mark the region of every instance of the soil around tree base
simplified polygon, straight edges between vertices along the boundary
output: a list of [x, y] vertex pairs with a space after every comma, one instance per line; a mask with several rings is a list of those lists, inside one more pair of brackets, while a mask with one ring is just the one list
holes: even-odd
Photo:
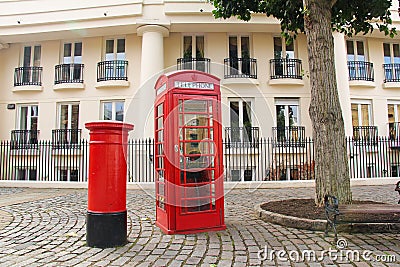
[[[326, 219], [324, 207], [317, 207], [315, 204], [314, 199], [286, 199], [288, 200], [274, 201], [255, 205], [256, 216], [267, 222], [278, 224], [289, 227], [317, 231], [324, 231], [326, 226]], [[379, 223], [382, 221], [388, 221], [388, 215], [382, 214], [374, 214], [372, 219], [368, 217], [368, 223], [359, 223], [363, 221], [363, 216], [371, 216], [370, 214], [364, 214], [360, 213], [352, 217], [353, 223], [338, 225], [338, 231], [351, 232], [400, 232], [400, 223]], [[354, 204], [378, 204], [380, 203], [369, 201], [353, 201]]]

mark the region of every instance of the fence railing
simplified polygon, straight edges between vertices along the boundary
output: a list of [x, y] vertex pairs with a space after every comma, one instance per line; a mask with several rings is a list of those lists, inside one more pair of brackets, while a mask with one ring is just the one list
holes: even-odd
[[260, 138], [259, 133], [259, 127], [225, 127], [225, 144], [227, 148], [229, 147], [248, 146], [252, 147], [256, 147], [258, 146], [259, 138]]
[[257, 60], [253, 58], [225, 58], [224, 61], [224, 77], [225, 79], [230, 78], [248, 78], [257, 79]]
[[[301, 146], [276, 146], [277, 141], [273, 138], [258, 138], [257, 146], [241, 145], [232, 145], [228, 142], [223, 141], [224, 181], [266, 181], [289, 180], [309, 180], [314, 179], [314, 144], [312, 138], [304, 138]], [[85, 140], [79, 140], [75, 147], [57, 146], [51, 141], [38, 140], [35, 146], [15, 147], [13, 141], [0, 141], [0, 180], [25, 180], [48, 181], [87, 181], [88, 176], [89, 148], [89, 142]], [[387, 137], [376, 137], [376, 145], [372, 146], [360, 145], [360, 140], [348, 137], [346, 143], [350, 174], [350, 178], [387, 177], [400, 177], [400, 139]], [[154, 142], [151, 138], [144, 140], [129, 140], [127, 146], [128, 182], [154, 182]]]
[[198, 70], [203, 72], [210, 73], [210, 59], [208, 58], [178, 58], [177, 61], [177, 70]]
[[81, 135], [82, 130], [80, 129], [54, 129], [56, 130], [52, 130], [52, 140], [53, 148], [57, 149], [60, 148], [73, 148], [80, 149], [80, 145]]
[[61, 64], [55, 66], [55, 84], [70, 83], [83, 83], [83, 76], [84, 64]]
[[14, 79], [14, 86], [25, 86], [29, 85], [40, 86], [42, 85], [42, 75], [43, 67], [30, 66], [28, 67], [21, 67], [15, 68]]
[[294, 79], [302, 79], [302, 61], [298, 59], [289, 59], [283, 58], [285, 59], [270, 59], [270, 71], [271, 75], [270, 76], [271, 79], [281, 79], [285, 78]]
[[396, 63], [391, 63], [393, 64], [383, 64], [384, 73], [385, 77], [384, 79], [384, 83], [389, 82], [400, 82], [400, 64]]
[[36, 145], [38, 141], [39, 130], [12, 130], [11, 133], [11, 149], [29, 148]]
[[122, 60], [113, 60], [109, 61], [103, 61], [98, 63], [97, 66], [97, 81], [99, 82], [113, 80], [122, 80], [127, 81], [128, 79], [127, 75], [128, 71], [127, 69], [128, 67], [128, 61]]
[[348, 64], [349, 80], [359, 80], [370, 81], [374, 81], [374, 74], [373, 63], [369, 62], [361, 61], [348, 61], [347, 66]]

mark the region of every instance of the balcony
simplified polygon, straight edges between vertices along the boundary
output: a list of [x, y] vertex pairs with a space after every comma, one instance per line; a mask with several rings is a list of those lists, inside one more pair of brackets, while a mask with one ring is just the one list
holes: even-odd
[[227, 58], [225, 59], [224, 60], [224, 77], [225, 79], [236, 78], [246, 78], [257, 79], [257, 60], [253, 58]]
[[37, 149], [38, 140], [39, 130], [12, 130], [11, 133], [11, 149], [30, 149], [34, 148]]
[[32, 67], [21, 67], [15, 68], [14, 79], [14, 87], [17, 87], [13, 90], [15, 91], [41, 91], [42, 89], [42, 73], [43, 69], [44, 68], [40, 67], [30, 66]]
[[226, 127], [225, 130], [225, 138], [226, 148], [238, 148], [243, 147], [258, 148], [259, 144], [259, 127]]
[[55, 84], [54, 89], [73, 88], [79, 89], [83, 89], [84, 87], [83, 82], [83, 76], [84, 64], [61, 64], [55, 66]]
[[355, 145], [375, 145], [377, 144], [378, 132], [377, 126], [353, 126], [353, 139], [355, 143]]
[[52, 148], [55, 149], [80, 149], [81, 131], [83, 130], [79, 129], [54, 129], [56, 130], [52, 130]]
[[102, 61], [97, 64], [97, 81], [96, 88], [109, 87], [128, 87], [129, 85], [127, 73], [128, 67], [128, 61], [122, 60], [114, 60], [110, 61]]
[[208, 58], [178, 58], [177, 61], [177, 70], [196, 70], [208, 73], [210, 73], [210, 59]]
[[305, 145], [305, 127], [303, 126], [279, 126], [277, 127], [272, 127], [273, 133], [273, 138], [275, 147], [304, 147]]
[[391, 64], [383, 64], [383, 68], [385, 77], [384, 78], [384, 88], [396, 88], [400, 87], [400, 64], [398, 63], [395, 63]]
[[375, 86], [374, 81], [374, 74], [373, 63], [369, 62], [361, 61], [347, 61], [349, 77], [350, 85], [350, 86], [369, 87], [373, 87]]

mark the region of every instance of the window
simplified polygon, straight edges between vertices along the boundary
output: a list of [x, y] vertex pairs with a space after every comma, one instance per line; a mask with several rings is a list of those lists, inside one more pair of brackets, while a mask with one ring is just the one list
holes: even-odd
[[41, 46], [39, 45], [35, 45], [33, 46], [24, 46], [23, 50], [22, 65], [23, 69], [22, 70], [22, 84], [36, 84], [40, 82], [40, 78], [41, 71], [40, 73], [41, 55]]
[[65, 81], [72, 82], [70, 81], [79, 82], [82, 80], [83, 73], [82, 72], [82, 42], [76, 42], [74, 43], [64, 43], [63, 50], [62, 64], [63, 63], [60, 80]]
[[226, 134], [229, 141], [234, 142], [248, 142], [253, 143], [258, 137], [258, 128], [253, 127], [252, 120], [252, 100], [236, 99], [229, 99], [230, 113], [230, 126], [226, 130]]
[[59, 171], [60, 177], [60, 181], [72, 181], [77, 182], [79, 177], [79, 170], [77, 169], [62, 169], [60, 170]]
[[295, 58], [294, 41], [288, 44], [287, 42], [286, 44], [286, 39], [281, 37], [274, 37], [274, 58], [277, 59], [293, 59]]
[[351, 106], [352, 114], [353, 136], [356, 141], [361, 140], [359, 139], [364, 139], [368, 141], [370, 139], [374, 139], [377, 135], [377, 128], [374, 126], [372, 126], [372, 106], [370, 101], [366, 100], [358, 100], [356, 101], [352, 101]]
[[64, 145], [69, 144], [77, 144], [80, 139], [80, 129], [78, 129], [79, 125], [79, 103], [63, 103], [59, 105], [59, 130], [55, 130], [53, 133], [53, 143], [58, 144]]
[[78, 64], [82, 63], [82, 43], [80, 42], [76, 42], [74, 43], [64, 43], [63, 52], [63, 56], [62, 63], [67, 64], [77, 63]]
[[22, 105], [18, 107], [18, 129], [21, 130], [31, 130], [36, 131], [38, 128], [38, 105], [33, 104], [35, 105]]
[[364, 43], [363, 41], [355, 40], [348, 40], [346, 41], [347, 51], [347, 60], [350, 61], [366, 61], [366, 56], [364, 47]]
[[[230, 68], [232, 68], [231, 73], [232, 75], [234, 71], [248, 75], [250, 75], [250, 40], [249, 36], [236, 36], [231, 35], [228, 42], [229, 50]], [[238, 60], [239, 57], [242, 60]]]
[[26, 168], [17, 168], [16, 171], [16, 180], [26, 180], [33, 181], [37, 180], [37, 171], [36, 169]]
[[389, 136], [391, 139], [395, 139], [399, 138], [400, 130], [399, 132], [400, 120], [400, 101], [388, 101], [388, 112], [389, 132]]
[[33, 46], [24, 46], [23, 51], [23, 59], [22, 66], [25, 67], [29, 67], [33, 66], [38, 67], [40, 66], [41, 54], [41, 46], [39, 45], [35, 45]]
[[116, 39], [107, 39], [105, 43], [105, 59], [106, 61], [119, 60], [125, 60], [125, 39], [123, 38], [118, 38]]
[[183, 69], [193, 69], [201, 71], [206, 72], [206, 67], [204, 47], [204, 36], [200, 35], [184, 35], [183, 38]]
[[399, 82], [400, 80], [400, 44], [394, 43], [384, 43], [383, 45], [384, 59], [384, 64], [385, 82]]
[[302, 130], [298, 127], [299, 123], [299, 99], [275, 99], [276, 121], [276, 126], [274, 132], [274, 137], [277, 138], [277, 141], [282, 142], [297, 140], [303, 135]]
[[231, 181], [252, 181], [253, 179], [253, 175], [254, 171], [251, 169], [233, 169], [230, 171], [231, 177]]
[[102, 116], [103, 120], [110, 120], [123, 121], [124, 119], [124, 101], [106, 101], [102, 102]]

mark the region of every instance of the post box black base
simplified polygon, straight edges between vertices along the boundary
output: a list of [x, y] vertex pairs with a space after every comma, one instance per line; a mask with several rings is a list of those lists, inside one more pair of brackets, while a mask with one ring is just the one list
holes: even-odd
[[114, 213], [96, 213], [87, 211], [87, 223], [86, 242], [89, 247], [105, 248], [109, 248], [126, 245], [127, 241], [127, 211]]

